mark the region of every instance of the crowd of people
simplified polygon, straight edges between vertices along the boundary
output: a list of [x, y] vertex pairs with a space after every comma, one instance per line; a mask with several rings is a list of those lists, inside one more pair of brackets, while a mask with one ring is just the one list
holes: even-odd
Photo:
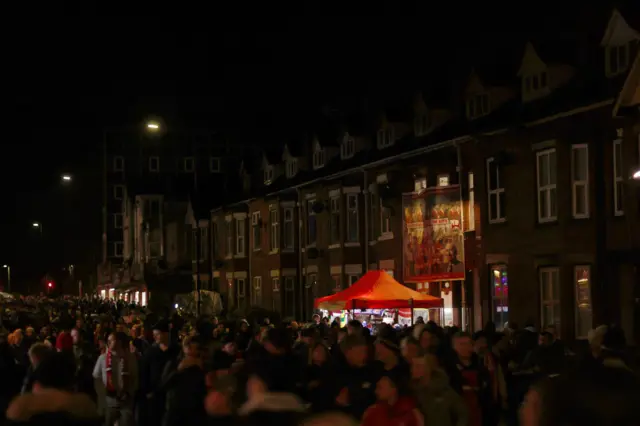
[[212, 318], [185, 318], [175, 314], [160, 316], [125, 302], [85, 298], [31, 303], [30, 309], [13, 309], [10, 315], [4, 311], [0, 341], [0, 407], [8, 424], [57, 424], [122, 426], [253, 425], [278, 425], [451, 426], [522, 426], [603, 424], [639, 425], [640, 382], [632, 364], [625, 357], [625, 334], [616, 326], [592, 329], [586, 354], [569, 353], [553, 325], [540, 332], [531, 326], [520, 329], [514, 324], [499, 332], [490, 324], [472, 335], [453, 327], [442, 328], [419, 317], [413, 327], [378, 326], [374, 333], [354, 319], [345, 327], [316, 315], [311, 323], [302, 326], [294, 322], [273, 324], [268, 318], [227, 322]]

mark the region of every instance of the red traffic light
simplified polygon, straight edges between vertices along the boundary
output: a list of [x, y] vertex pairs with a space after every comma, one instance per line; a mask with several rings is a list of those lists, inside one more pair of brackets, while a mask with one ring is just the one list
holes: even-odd
[[51, 282], [50, 283], [49, 281], [48, 286], [50, 289], [53, 285], [53, 283]]

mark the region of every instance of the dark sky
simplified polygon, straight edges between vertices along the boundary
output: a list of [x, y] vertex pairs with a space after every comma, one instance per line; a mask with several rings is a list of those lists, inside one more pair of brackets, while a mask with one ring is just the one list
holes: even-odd
[[[514, 4], [511, 9], [484, 10], [481, 4], [471, 3], [474, 9], [463, 8], [471, 2], [449, 2], [444, 6], [425, 1], [423, 6], [402, 10], [377, 10], [377, 16], [345, 16], [355, 11], [337, 9], [344, 17], [323, 16], [330, 10], [328, 2], [320, 13], [292, 17], [274, 9], [252, 7], [252, 15], [226, 15], [220, 10], [207, 19], [180, 20], [145, 16], [126, 18], [63, 18], [25, 22], [3, 42], [3, 89], [4, 117], [3, 142], [0, 152], [0, 187], [4, 196], [0, 213], [0, 262], [13, 264], [14, 282], [34, 278], [65, 264], [87, 262], [100, 239], [100, 212], [99, 155], [101, 131], [105, 126], [130, 125], [151, 114], [162, 116], [171, 125], [244, 129], [271, 116], [277, 127], [339, 97], [355, 97], [406, 85], [413, 81], [459, 74], [481, 47], [497, 57], [528, 28], [545, 26], [539, 15], [567, 16], [567, 12], [540, 6], [525, 11], [524, 4]], [[61, 187], [60, 174], [67, 172], [74, 174], [74, 183]], [[30, 226], [35, 219], [44, 225], [42, 239]], [[0, 271], [0, 282], [5, 282], [5, 276]]]

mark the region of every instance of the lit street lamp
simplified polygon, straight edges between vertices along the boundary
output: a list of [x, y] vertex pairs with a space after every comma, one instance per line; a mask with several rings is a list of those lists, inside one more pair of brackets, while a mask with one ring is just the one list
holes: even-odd
[[65, 174], [61, 176], [62, 181], [64, 182], [68, 182], [72, 181], [72, 179], [71, 175], [67, 174]]
[[156, 122], [151, 121], [146, 124], [147, 129], [151, 131], [157, 131], [160, 129], [160, 125]]
[[640, 169], [639, 169], [635, 171], [632, 176], [632, 179], [636, 180], [640, 180]]
[[40, 233], [42, 236], [43, 228], [43, 227], [41, 223], [37, 222], [33, 222], [32, 225], [33, 228], [37, 229]]
[[8, 289], [8, 293], [11, 293], [11, 270], [10, 265], [5, 264], [4, 263], [3, 268], [7, 269], [7, 279]]

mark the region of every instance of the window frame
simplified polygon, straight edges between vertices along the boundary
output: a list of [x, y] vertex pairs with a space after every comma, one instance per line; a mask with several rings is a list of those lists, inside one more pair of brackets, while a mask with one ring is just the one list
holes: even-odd
[[234, 226], [232, 218], [225, 221], [225, 236], [226, 240], [225, 249], [225, 257], [230, 258], [233, 256], [234, 248], [234, 236], [233, 229], [234, 231]]
[[272, 292], [275, 293], [279, 293], [280, 291], [280, 277], [278, 276], [274, 276], [276, 277], [271, 277]]
[[[572, 215], [574, 219], [585, 219], [590, 217], [590, 209], [589, 202], [590, 198], [589, 189], [589, 153], [588, 144], [573, 144], [571, 147], [571, 174], [572, 196]], [[585, 149], [584, 165], [585, 169], [585, 174], [584, 179], [577, 179], [576, 151]], [[578, 195], [577, 188], [582, 186], [584, 189], [584, 198], [583, 200], [585, 208], [585, 212], [581, 213], [577, 212], [577, 205]]]
[[112, 171], [115, 172], [124, 172], [125, 170], [125, 164], [124, 157], [119, 155], [118, 156], [114, 156], [112, 160]]
[[[295, 228], [294, 211], [293, 207], [285, 207], [282, 209], [283, 213], [283, 225], [282, 229], [283, 233], [282, 238], [282, 245], [283, 249], [290, 250], [295, 250]], [[290, 228], [290, 236], [288, 235], [287, 228]], [[287, 215], [291, 216], [287, 219]]]
[[378, 130], [377, 137], [377, 145], [378, 149], [383, 149], [388, 148], [394, 145], [395, 141], [395, 128], [390, 125], [385, 127]]
[[[156, 173], [160, 171], [160, 157], [158, 156], [150, 156], [148, 160], [148, 168], [149, 172]], [[155, 167], [152, 167], [153, 163], [154, 160], [155, 162]]]
[[[314, 197], [313, 199], [307, 200], [307, 214], [306, 221], [307, 219], [306, 234], [306, 247], [315, 247], [317, 243], [317, 219], [316, 214], [312, 207], [316, 201]], [[313, 222], [313, 234], [314, 238], [311, 242], [311, 229], [312, 229], [311, 225]], [[310, 217], [313, 217], [313, 221], [311, 221]]]
[[[486, 159], [487, 186], [488, 219], [490, 224], [501, 223], [505, 222], [507, 219], [505, 212], [501, 211], [502, 198], [506, 196], [506, 189], [504, 185], [502, 185], [502, 166], [493, 156]], [[495, 163], [496, 179], [496, 188], [491, 188], [491, 163]], [[496, 214], [494, 219], [493, 217], [493, 212], [491, 200], [493, 194], [496, 198]]]
[[[617, 76], [625, 72], [629, 68], [630, 60], [630, 55], [631, 51], [629, 42], [621, 44], [615, 45], [611, 45], [606, 48], [606, 76], [611, 77]], [[614, 51], [615, 53], [615, 69], [611, 66], [612, 58]], [[625, 60], [623, 61], [620, 60], [621, 57], [620, 52], [624, 51], [624, 56]]]
[[[553, 325], [560, 331], [560, 324], [553, 319], [556, 318], [556, 308], [558, 311], [558, 318], [562, 321], [561, 312], [561, 297], [560, 268], [557, 266], [547, 266], [539, 268], [538, 274], [540, 297], [540, 321], [543, 328]], [[553, 298], [546, 300], [544, 299], [545, 291], [544, 286], [551, 282], [544, 282], [543, 275], [549, 278], [555, 276], [555, 280], [547, 290], [548, 295], [550, 289], [552, 295], [555, 293], [553, 285], [557, 285], [557, 299]], [[552, 321], [545, 317], [545, 306], [551, 306], [552, 310]]]
[[[186, 156], [188, 157], [183, 157], [182, 165], [182, 169], [183, 173], [194, 173], [195, 171], [195, 158], [192, 156]], [[188, 164], [190, 164], [190, 167], [187, 167]]]
[[576, 339], [585, 339], [588, 337], [586, 333], [582, 333], [579, 331], [580, 323], [580, 313], [578, 301], [578, 288], [580, 280], [578, 276], [579, 271], [586, 270], [588, 277], [588, 286], [589, 306], [591, 319], [591, 323], [588, 326], [587, 332], [593, 328], [593, 317], [592, 286], [591, 264], [583, 264], [581, 265], [575, 265], [573, 269], [574, 300], [574, 309], [575, 313], [574, 324], [574, 334]]
[[262, 244], [262, 231], [260, 226], [261, 218], [261, 211], [254, 211], [251, 215], [252, 237], [252, 247], [253, 251], [257, 251], [261, 250]]
[[341, 146], [341, 159], [344, 160], [352, 158], [355, 154], [355, 139], [351, 136], [346, 135], [343, 139]]
[[246, 279], [244, 278], [235, 278], [236, 292], [238, 300], [239, 299], [244, 299], [246, 296]]
[[[118, 184], [113, 186], [113, 199], [116, 200], [123, 200], [125, 197], [125, 186], [123, 185]], [[120, 190], [122, 194], [118, 194], [118, 190]]]
[[221, 173], [222, 168], [221, 165], [221, 158], [219, 157], [211, 156], [209, 159], [209, 169], [211, 173]]
[[[336, 245], [341, 243], [341, 232], [340, 203], [340, 196], [335, 196], [330, 198], [330, 203], [329, 201], [330, 209], [329, 208], [330, 215], [329, 220], [330, 230], [329, 241], [330, 245]], [[338, 234], [334, 234], [335, 231]]]
[[118, 258], [123, 258], [124, 256], [124, 242], [120, 241], [116, 241], [115, 243], [114, 241], [114, 250], [113, 257]]
[[[490, 111], [490, 100], [489, 95], [486, 91], [481, 93], [477, 93], [471, 96], [467, 99], [466, 106], [466, 110], [467, 118], [470, 120], [476, 119], [488, 115]], [[486, 99], [486, 102], [482, 101]]]
[[267, 165], [269, 166], [266, 166], [263, 173], [264, 173], [264, 185], [268, 185], [272, 183], [274, 178], [274, 167], [271, 165]]
[[295, 177], [298, 171], [298, 162], [297, 158], [291, 158], [286, 161], [286, 175], [288, 179]]
[[235, 220], [235, 255], [238, 256], [246, 256], [246, 223], [245, 225], [246, 218], [234, 218]]
[[[555, 147], [536, 152], [536, 182], [538, 223], [546, 223], [558, 221], [557, 179], [558, 181], [557, 170], [557, 151]], [[541, 186], [540, 182], [541, 178], [541, 162], [546, 157], [549, 164], [548, 163], [549, 183]], [[556, 169], [554, 174], [552, 171], [552, 161], [551, 163], [552, 154], [555, 158], [555, 163]], [[556, 212], [552, 212], [551, 205], [552, 207], [551, 200], [555, 197]], [[543, 196], [546, 201], [546, 212], [542, 211], [542, 202]], [[551, 182], [551, 176], [555, 176], [554, 182]]]
[[316, 148], [314, 151], [312, 158], [313, 167], [314, 171], [324, 167], [325, 165], [325, 149], [323, 148]]
[[[122, 213], [115, 213], [113, 216], [113, 225], [114, 229], [123, 229], [124, 222], [124, 218]], [[119, 225], [118, 222], [118, 218], [119, 220]]]
[[[345, 242], [353, 244], [360, 242], [360, 237], [359, 204], [359, 200], [358, 193], [346, 193], [345, 196], [345, 212], [346, 216], [345, 225]], [[351, 224], [351, 213], [355, 212], [355, 224]], [[352, 230], [352, 226], [355, 226], [355, 235], [353, 239], [352, 239], [350, 234]], [[355, 207], [350, 207], [350, 200], [355, 200]]]
[[[612, 161], [613, 183], [613, 211], [615, 216], [624, 216], [624, 177], [623, 166], [624, 162], [623, 157], [624, 153], [623, 150], [622, 139], [616, 139], [613, 143], [613, 157]], [[618, 151], [619, 149], [620, 159], [618, 162]], [[617, 207], [619, 203], [620, 208]]]
[[277, 206], [271, 206], [269, 209], [269, 225], [270, 229], [269, 238], [269, 242], [270, 252], [274, 252], [278, 251], [280, 247], [279, 223], [279, 210]]

